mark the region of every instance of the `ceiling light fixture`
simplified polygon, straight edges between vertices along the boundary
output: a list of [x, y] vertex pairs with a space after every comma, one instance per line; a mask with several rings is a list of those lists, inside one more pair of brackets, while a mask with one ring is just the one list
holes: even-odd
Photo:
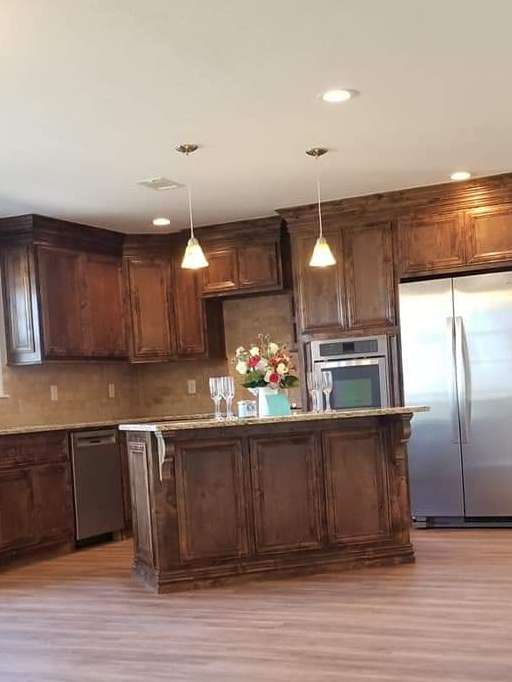
[[467, 171], [456, 171], [452, 173], [451, 172], [450, 179], [453, 181], [462, 181], [467, 180], [471, 177], [471, 173]]
[[351, 99], [355, 92], [347, 89], [331, 89], [322, 93], [321, 97], [324, 102], [331, 103], [340, 103], [345, 102]]
[[[318, 213], [319, 225], [319, 232], [309, 264], [312, 267], [318, 267], [322, 268], [331, 266], [336, 264], [336, 260], [331, 250], [327, 241], [323, 235], [323, 231], [321, 207], [321, 201], [320, 178], [317, 166], [317, 176], [316, 180], [317, 188]], [[320, 147], [317, 147], [306, 150], [306, 154], [314, 158], [318, 161], [320, 157], [326, 154], [328, 149]]]
[[[181, 266], [184, 269], [190, 269], [194, 270], [203, 268], [208, 266], [209, 264], [199, 243], [194, 234], [194, 230], [192, 208], [192, 202], [190, 185], [187, 183], [187, 189], [190, 225], [190, 237], [187, 244]], [[186, 156], [198, 149], [198, 145], [194, 144], [179, 144], [175, 149]]]
[[161, 217], [153, 219], [152, 224], [156, 227], [162, 227], [167, 226], [171, 223], [170, 219], [164, 217]]

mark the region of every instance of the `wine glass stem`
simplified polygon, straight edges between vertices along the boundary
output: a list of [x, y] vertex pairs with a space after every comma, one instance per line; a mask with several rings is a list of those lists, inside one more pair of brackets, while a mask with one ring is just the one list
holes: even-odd
[[325, 398], [325, 402], [326, 406], [325, 410], [326, 412], [330, 412], [334, 411], [332, 409], [330, 400], [331, 390], [325, 390], [324, 392]]
[[215, 412], [215, 418], [216, 420], [220, 420], [222, 419], [221, 408], [221, 398], [222, 397], [218, 396], [214, 398]]
[[233, 397], [227, 397], [226, 400], [226, 417], [227, 419], [231, 419], [233, 417], [232, 408]]

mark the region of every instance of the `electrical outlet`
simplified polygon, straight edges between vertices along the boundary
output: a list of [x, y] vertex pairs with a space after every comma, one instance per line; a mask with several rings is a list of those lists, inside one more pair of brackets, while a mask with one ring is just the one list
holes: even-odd
[[189, 395], [193, 395], [197, 393], [196, 383], [196, 379], [191, 379], [187, 380], [187, 391]]
[[114, 399], [116, 395], [116, 388], [114, 383], [109, 383], [108, 386], [108, 395], [109, 399]]
[[50, 388], [50, 395], [51, 401], [58, 401], [58, 389], [57, 385], [51, 385]]

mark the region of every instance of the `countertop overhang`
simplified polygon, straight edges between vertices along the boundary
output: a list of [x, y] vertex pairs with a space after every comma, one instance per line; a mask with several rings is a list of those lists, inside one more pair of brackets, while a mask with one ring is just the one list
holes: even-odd
[[202, 419], [175, 421], [164, 421], [145, 423], [144, 422], [120, 424], [119, 429], [123, 431], [163, 433], [187, 430], [198, 430], [216, 428], [225, 428], [272, 424], [322, 421], [387, 416], [396, 416], [429, 411], [429, 406], [404, 406], [398, 407], [342, 410], [325, 413], [302, 412], [286, 416], [255, 418], [235, 418], [227, 420]]

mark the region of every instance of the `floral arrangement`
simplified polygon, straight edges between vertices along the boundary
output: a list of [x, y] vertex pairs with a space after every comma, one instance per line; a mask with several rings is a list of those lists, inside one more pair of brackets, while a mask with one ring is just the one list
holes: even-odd
[[294, 368], [286, 347], [271, 341], [269, 336], [260, 334], [258, 338], [258, 343], [253, 345], [248, 349], [242, 346], [236, 349], [235, 366], [237, 372], [246, 377], [243, 386], [249, 388], [267, 387], [284, 389], [295, 387], [298, 383], [298, 378], [290, 373]]

